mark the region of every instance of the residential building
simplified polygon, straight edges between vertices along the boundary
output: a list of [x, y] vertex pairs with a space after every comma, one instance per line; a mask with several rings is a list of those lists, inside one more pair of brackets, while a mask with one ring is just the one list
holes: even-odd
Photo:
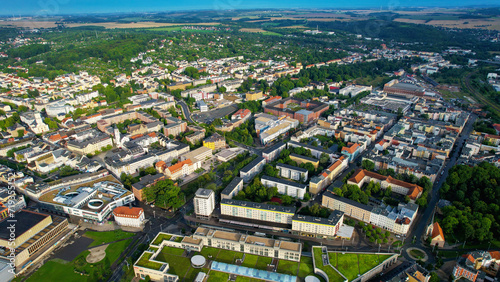
[[427, 232], [431, 239], [431, 246], [436, 246], [440, 248], [443, 248], [445, 243], [445, 239], [443, 231], [441, 227], [438, 222], [435, 222], [431, 225], [430, 225]]
[[212, 157], [212, 151], [211, 149], [204, 146], [201, 147], [193, 151], [187, 153], [180, 156], [180, 161], [184, 161], [188, 159], [191, 159], [192, 161], [197, 160], [202, 162]]
[[239, 191], [243, 190], [243, 179], [239, 177], [234, 177], [233, 179], [226, 187], [221, 193], [221, 199], [231, 199], [236, 195], [237, 195]]
[[210, 218], [211, 215], [215, 207], [215, 194], [212, 190], [200, 188], [196, 191], [195, 196], [193, 201], [194, 205], [194, 210], [195, 214], [197, 217], [206, 218]]
[[200, 112], [204, 112], [208, 111], [208, 107], [204, 100], [199, 100], [198, 102], [197, 100], [197, 105], [200, 110]]
[[278, 158], [282, 150], [286, 148], [286, 144], [284, 142], [280, 141], [275, 144], [267, 148], [262, 151], [262, 156], [268, 163], [273, 161]]
[[258, 157], [255, 159], [247, 165], [240, 170], [240, 176], [243, 180], [244, 182], [248, 182], [261, 172], [266, 162], [265, 158], [259, 157]]
[[304, 236], [320, 238], [327, 238], [331, 239], [336, 237], [337, 233], [342, 225], [344, 217], [344, 213], [337, 210], [333, 210], [328, 218], [324, 218], [301, 215], [295, 215], [292, 219], [292, 233]]
[[296, 162], [299, 165], [303, 163], [311, 163], [316, 169], [319, 165], [319, 160], [315, 158], [312, 158], [300, 155], [294, 154], [293, 153], [289, 155], [291, 159], [292, 160]]
[[394, 178], [390, 176], [384, 176], [377, 173], [362, 169], [357, 169], [350, 179], [348, 179], [347, 184], [357, 185], [358, 187], [362, 188], [363, 185], [372, 181], [375, 183], [380, 183], [380, 187], [385, 190], [389, 187], [391, 187], [392, 192], [405, 196], [407, 196], [414, 201], [420, 197], [424, 189], [418, 185], [402, 181]]
[[265, 175], [261, 177], [262, 184], [266, 187], [276, 187], [279, 194], [283, 194], [300, 199], [303, 199], [305, 194], [307, 190], [307, 185], [283, 179], [268, 176]]
[[486, 251], [481, 250], [477, 251], [474, 251], [463, 255], [458, 259], [454, 268], [453, 269], [452, 274], [455, 279], [464, 279], [468, 281], [494, 281], [492, 277], [496, 277], [499, 272], [500, 264], [500, 252], [496, 251]]
[[168, 167], [164, 170], [165, 175], [171, 179], [176, 180], [182, 177], [184, 177], [190, 174], [194, 173], [194, 171], [201, 167], [201, 162], [195, 158], [194, 161], [191, 159], [186, 159], [186, 160], [178, 162], [175, 164]]
[[150, 187], [154, 185], [159, 181], [165, 180], [166, 176], [160, 173], [159, 174], [151, 175], [146, 175], [140, 178], [140, 181], [136, 183], [132, 184], [132, 190], [134, 195], [139, 201], [143, 201], [143, 200], [147, 202], [147, 199], [143, 199], [143, 194], [142, 190], [147, 187]]
[[226, 147], [226, 141], [224, 137], [217, 133], [214, 133], [213, 135], [207, 138], [203, 141], [203, 146], [209, 148], [214, 151], [214, 150], [218, 150]]
[[279, 169], [279, 176], [286, 178], [292, 179], [293, 180], [305, 182], [308, 178], [308, 170], [306, 169], [282, 163], [277, 163], [275, 168]]
[[263, 96], [263, 92], [261, 91], [252, 91], [254, 92], [250, 92], [246, 93], [246, 100], [249, 101], [253, 101], [261, 99]]
[[318, 101], [310, 100], [306, 100], [290, 97], [280, 100], [273, 101], [268, 104], [264, 105], [264, 113], [272, 114], [276, 116], [286, 116], [297, 120], [302, 123], [308, 123], [319, 118], [322, 113], [329, 109], [328, 105]]
[[118, 206], [113, 211], [113, 215], [116, 223], [121, 226], [142, 228], [145, 220], [144, 211], [142, 208], [136, 207]]
[[350, 143], [352, 144], [348, 144], [348, 146], [342, 147], [342, 149], [341, 153], [347, 158], [349, 162], [353, 162], [356, 158], [361, 152], [361, 147], [356, 143]]
[[221, 199], [221, 215], [235, 218], [253, 220], [264, 222], [269, 222], [275, 224], [279, 224], [288, 225], [292, 223], [292, 217], [294, 216], [296, 209], [295, 207], [288, 207], [243, 201], [228, 199]]
[[323, 190], [332, 183], [335, 178], [339, 175], [348, 167], [348, 163], [347, 159], [343, 156], [336, 160], [326, 169], [318, 175], [311, 178], [309, 185], [309, 193], [316, 194]]

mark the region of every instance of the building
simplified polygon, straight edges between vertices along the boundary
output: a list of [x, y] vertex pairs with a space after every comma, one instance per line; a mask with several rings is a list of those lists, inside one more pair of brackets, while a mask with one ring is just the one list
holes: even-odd
[[211, 149], [212, 150], [217, 150], [222, 149], [226, 147], [226, 141], [224, 137], [217, 133], [214, 133], [213, 135], [207, 138], [203, 141], [203, 146]]
[[337, 210], [341, 211], [345, 213], [345, 215], [364, 222], [370, 222], [370, 218], [371, 212], [373, 208], [368, 206], [349, 199], [338, 196], [327, 190], [323, 196], [322, 201], [322, 206], [326, 207], [330, 209]]
[[136, 183], [132, 184], [132, 190], [134, 195], [139, 201], [143, 201], [143, 200], [147, 202], [147, 199], [143, 199], [143, 195], [142, 190], [147, 187], [150, 187], [154, 185], [159, 181], [165, 180], [166, 176], [160, 173], [159, 174], [151, 175], [146, 175], [140, 178], [140, 181]]
[[[17, 270], [16, 273], [32, 259], [42, 251], [45, 247], [55, 245], [60, 235], [67, 231], [69, 221], [65, 218], [26, 210], [22, 210], [14, 214], [12, 220], [6, 219], [0, 222], [0, 258], [10, 261]], [[16, 226], [12, 232], [10, 226]]]
[[500, 264], [500, 252], [496, 251], [486, 251], [478, 250], [480, 251], [475, 251], [462, 255], [457, 261], [452, 273], [455, 279], [464, 279], [468, 281], [494, 281], [492, 277], [496, 277], [499, 272]]
[[144, 226], [143, 225], [145, 220], [144, 211], [142, 208], [136, 207], [118, 206], [113, 211], [114, 218], [116, 223], [121, 226], [134, 227], [140, 228]]
[[67, 149], [73, 152], [77, 153], [81, 155], [94, 154], [104, 148], [108, 146], [113, 146], [112, 139], [106, 134], [96, 132], [89, 137], [82, 140], [69, 140], [67, 143]]
[[301, 215], [295, 215], [292, 219], [292, 233], [303, 236], [313, 237], [320, 238], [327, 238], [332, 239], [336, 237], [337, 233], [342, 225], [344, 217], [344, 213], [335, 209], [328, 218], [324, 218]]
[[276, 187], [279, 194], [283, 194], [300, 199], [303, 199], [305, 194], [307, 190], [307, 185], [298, 183], [283, 179], [268, 176], [266, 175], [261, 177], [262, 184], [266, 187]]
[[343, 156], [336, 160], [326, 169], [318, 175], [311, 178], [309, 185], [309, 193], [316, 194], [323, 190], [332, 183], [334, 179], [348, 167], [347, 159]]
[[183, 160], [191, 159], [192, 161], [197, 160], [202, 162], [212, 157], [212, 151], [211, 149], [204, 146], [201, 147], [193, 151], [187, 153], [180, 156], [180, 161], [185, 161]]
[[391, 187], [392, 192], [405, 196], [407, 196], [414, 201], [420, 197], [424, 189], [418, 185], [402, 181], [394, 178], [390, 176], [384, 176], [377, 173], [362, 169], [357, 169], [352, 177], [348, 179], [347, 184], [357, 185], [358, 187], [362, 188], [363, 185], [372, 181], [375, 183], [380, 183], [380, 188], [385, 189]]
[[293, 180], [305, 182], [308, 178], [308, 170], [306, 169], [282, 163], [277, 163], [275, 168], [279, 169], [279, 176], [286, 178], [292, 179]]
[[288, 207], [243, 201], [228, 199], [221, 199], [221, 215], [240, 219], [244, 218], [245, 219], [271, 223], [276, 224], [288, 225], [292, 223], [292, 217], [294, 216], [296, 209], [295, 207]]
[[290, 149], [297, 147], [303, 148], [311, 151], [312, 156], [317, 159], [319, 159], [323, 153], [329, 156], [330, 157], [330, 161], [333, 161], [337, 156], [331, 151], [327, 149], [323, 149], [322, 147], [316, 146], [311, 145], [293, 141], [289, 141], [288, 143], [287, 141], [287, 148]]
[[268, 104], [264, 105], [264, 113], [271, 114], [277, 116], [286, 116], [297, 120], [302, 123], [308, 123], [319, 118], [322, 113], [328, 110], [329, 106], [321, 102], [313, 100], [306, 100], [290, 97], [280, 100], [273, 101]]
[[194, 211], [196, 216], [202, 218], [210, 218], [211, 215], [215, 207], [215, 194], [212, 190], [200, 188], [196, 191], [195, 196], [193, 201], [194, 203]]
[[197, 100], [197, 105], [200, 110], [200, 112], [204, 112], [208, 111], [208, 107], [204, 100], [199, 100], [198, 102]]
[[261, 172], [266, 162], [265, 158], [259, 157], [258, 157], [255, 159], [247, 165], [240, 170], [240, 176], [243, 180], [244, 182], [248, 182]]
[[263, 96], [263, 92], [261, 91], [252, 91], [254, 92], [250, 92], [246, 93], [246, 97], [245, 95], [247, 101], [253, 101], [261, 99]]
[[352, 85], [348, 86], [339, 90], [339, 94], [342, 95], [351, 97], [355, 97], [356, 96], [362, 92], [366, 91], [370, 91], [372, 90], [372, 86], [355, 85]]
[[221, 199], [231, 199], [236, 195], [237, 195], [239, 191], [243, 190], [243, 179], [239, 177], [234, 177], [233, 179], [226, 187], [221, 193]]
[[356, 158], [361, 152], [361, 147], [356, 143], [351, 143], [353, 144], [348, 144], [348, 146], [342, 147], [341, 153], [347, 158], [349, 162], [353, 162]]
[[428, 235], [430, 235], [431, 241], [431, 246], [436, 246], [440, 248], [444, 247], [445, 241], [445, 239], [443, 231], [441, 227], [438, 222], [434, 222], [430, 227], [428, 231]]
[[135, 201], [135, 197], [133, 193], [124, 188], [122, 184], [117, 179], [109, 174], [98, 182], [92, 181], [72, 186], [67, 185], [61, 186], [59, 188], [50, 190], [42, 195], [38, 198], [40, 210], [45, 210], [57, 214], [68, 216], [74, 221], [81, 221], [99, 224], [105, 223], [111, 216], [113, 211], [116, 207], [126, 205]]
[[317, 169], [319, 165], [319, 160], [317, 159], [304, 156], [295, 154], [293, 154], [293, 153], [289, 155], [291, 159], [291, 160], [295, 161], [299, 165], [303, 163], [310, 163]]
[[280, 141], [275, 144], [267, 148], [262, 151], [262, 156], [268, 163], [273, 161], [278, 158], [282, 150], [286, 148], [286, 144], [284, 142]]
[[201, 161], [200, 161], [196, 159], [186, 159], [186, 160], [178, 162], [173, 165], [168, 167], [164, 170], [164, 174], [169, 178], [173, 180], [176, 180], [182, 177], [184, 177], [192, 173], [201, 167]]
[[264, 145], [273, 141], [282, 135], [286, 135], [291, 130], [298, 127], [299, 121], [295, 119], [288, 117], [284, 116], [278, 117], [271, 116], [267, 114], [260, 114], [255, 120], [255, 128], [258, 135], [262, 144]]

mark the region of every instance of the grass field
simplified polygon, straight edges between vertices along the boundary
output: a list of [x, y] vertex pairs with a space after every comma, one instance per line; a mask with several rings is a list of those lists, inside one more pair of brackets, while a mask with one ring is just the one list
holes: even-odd
[[343, 282], [344, 278], [334, 269], [329, 265], [323, 266], [322, 259], [322, 253], [321, 248], [315, 248], [313, 249], [314, 259], [317, 267], [324, 271], [328, 277], [330, 282], [334, 282], [338, 281], [339, 282]]
[[417, 259], [423, 259], [425, 256], [425, 254], [421, 251], [414, 249], [410, 251], [410, 255]]
[[171, 247], [167, 246], [166, 246], [161, 250], [160, 254], [167, 255], [171, 255], [180, 256], [184, 253], [184, 249]]
[[272, 263], [272, 258], [268, 257], [259, 256], [255, 268], [263, 270], [267, 270], [267, 265]]
[[256, 255], [249, 254], [245, 254], [245, 258], [242, 264], [242, 266], [250, 267], [251, 268], [255, 268], [256, 265], [259, 257]]
[[153, 262], [149, 261], [149, 260], [153, 254], [151, 253], [143, 253], [143, 255], [142, 255], [137, 263], [138, 266], [140, 266], [153, 269], [158, 270], [161, 268], [162, 264], [155, 262]]
[[359, 269], [361, 264], [358, 265], [358, 255], [356, 254], [347, 254], [337, 253], [338, 264], [337, 265], [337, 270], [341, 272], [347, 279], [352, 280], [357, 277], [359, 273]]
[[207, 282], [217, 282], [228, 281], [229, 277], [229, 274], [227, 273], [210, 270], [209, 274], [208, 272], [209, 278], [208, 276]]
[[359, 268], [360, 274], [364, 274], [365, 273], [379, 264], [383, 261], [376, 255], [363, 254], [359, 254]]
[[208, 258], [213, 258], [217, 257], [218, 252], [219, 254], [219, 249], [210, 247], [203, 247], [202, 252], [201, 250], [201, 255], [202, 255]]
[[90, 238], [94, 240], [89, 246], [90, 247], [96, 246], [108, 243], [119, 240], [125, 239], [134, 236], [134, 234], [120, 230], [114, 230], [116, 231], [101, 232], [89, 231], [85, 232], [84, 236]]
[[296, 276], [298, 275], [299, 263], [292, 261], [283, 260], [279, 260], [277, 270], [277, 272], [291, 275]]
[[124, 28], [149, 28], [160, 27], [181, 26], [190, 25], [194, 26], [198, 25], [207, 26], [219, 25], [219, 22], [213, 22], [191, 23], [188, 24], [184, 23], [167, 23], [145, 22], [128, 23], [108, 22], [102, 23], [78, 23], [68, 24], [65, 26], [70, 27], [93, 26], [101, 26], [107, 29]]
[[218, 254], [216, 259], [217, 261], [226, 263], [230, 264], [234, 264], [235, 251], [225, 250], [220, 250]]
[[[105, 266], [108, 260], [110, 265], [118, 259], [120, 255], [131, 243], [133, 239], [129, 239], [110, 244], [106, 249], [106, 258], [100, 262], [92, 264], [86, 262], [86, 257], [90, 252], [87, 250], [80, 253], [72, 262], [66, 262], [62, 260], [52, 260], [47, 262], [25, 281], [33, 282], [47, 282], [60, 280], [69, 282], [88, 281], [94, 272], [100, 272], [109, 271], [109, 266]], [[74, 272], [76, 268], [78, 271], [88, 273], [89, 276]]]
[[313, 266], [313, 262], [312, 258], [302, 256], [300, 261], [298, 277], [303, 278], [311, 274], [313, 274], [314, 270]]
[[165, 240], [171, 240], [169, 239], [173, 236], [172, 235], [164, 234], [160, 234], [160, 236], [159, 234], [155, 240], [154, 240], [152, 244], [154, 245], [158, 245], [162, 243]]
[[259, 33], [260, 33], [264, 35], [274, 35], [281, 36], [281, 34], [274, 32], [267, 31], [263, 29], [257, 28], [242, 28], [238, 30], [241, 32]]

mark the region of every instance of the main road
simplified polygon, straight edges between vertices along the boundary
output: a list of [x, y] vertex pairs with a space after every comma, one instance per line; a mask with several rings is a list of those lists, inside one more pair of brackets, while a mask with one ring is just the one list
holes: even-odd
[[191, 123], [195, 123], [195, 121], [191, 118], [189, 108], [186, 103], [182, 100], [176, 100], [177, 104], [179, 104], [181, 107], [183, 113], [186, 119]]

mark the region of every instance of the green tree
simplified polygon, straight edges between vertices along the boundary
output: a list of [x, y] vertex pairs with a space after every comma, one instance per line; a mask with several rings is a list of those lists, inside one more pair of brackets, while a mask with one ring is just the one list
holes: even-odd
[[373, 171], [375, 169], [375, 165], [374, 162], [373, 162], [369, 160], [366, 159], [362, 161], [362, 168], [369, 171]]

